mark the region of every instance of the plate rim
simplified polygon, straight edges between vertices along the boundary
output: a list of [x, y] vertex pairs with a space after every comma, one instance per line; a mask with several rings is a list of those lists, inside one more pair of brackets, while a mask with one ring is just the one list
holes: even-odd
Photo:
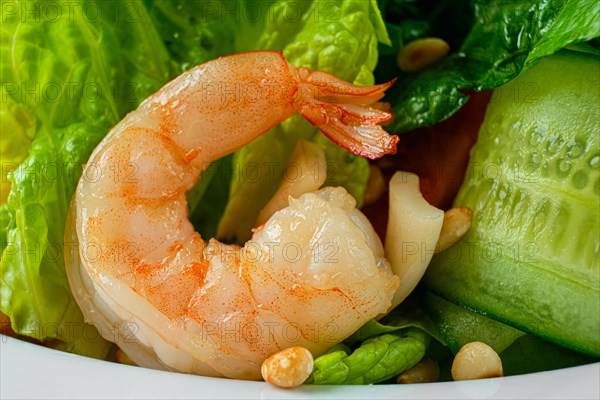
[[349, 385], [325, 386], [304, 386], [293, 390], [276, 388], [264, 382], [205, 377], [129, 366], [72, 354], [30, 343], [0, 334], [0, 398], [79, 398], [83, 399], [102, 398], [250, 398], [273, 399], [277, 398], [312, 399], [316, 397], [327, 399], [342, 399], [373, 397], [382, 398], [398, 398], [463, 399], [478, 398], [501, 399], [534, 398], [585, 398], [600, 399], [600, 362], [557, 370], [499, 378], [471, 381], [400, 385], [396, 384], [355, 386]]

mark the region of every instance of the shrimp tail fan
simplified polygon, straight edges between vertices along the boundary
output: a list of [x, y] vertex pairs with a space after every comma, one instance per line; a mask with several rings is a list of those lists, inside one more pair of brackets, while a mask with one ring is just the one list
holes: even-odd
[[355, 154], [372, 159], [379, 158], [386, 154], [395, 154], [399, 137], [395, 135], [390, 135], [378, 124], [391, 118], [392, 114], [372, 106], [384, 96], [386, 90], [392, 85], [394, 81], [374, 86], [359, 86], [348, 83], [330, 74], [318, 71], [312, 73], [306, 69], [300, 68], [298, 72], [300, 83], [299, 99], [297, 103], [298, 112], [313, 125], [317, 127], [333, 142]]

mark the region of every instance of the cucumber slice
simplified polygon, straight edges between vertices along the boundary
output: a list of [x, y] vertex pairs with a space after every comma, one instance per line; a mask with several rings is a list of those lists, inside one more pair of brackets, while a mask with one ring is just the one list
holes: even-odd
[[569, 367], [594, 362], [593, 358], [581, 353], [575, 352], [540, 339], [449, 302], [429, 292], [425, 292], [421, 300], [421, 304], [425, 312], [441, 332], [451, 351], [456, 354], [461, 347], [470, 342], [479, 341], [486, 343], [496, 351], [501, 358], [505, 375], [514, 375]]
[[542, 340], [530, 334], [526, 334], [518, 339], [508, 348], [499, 355], [502, 361], [505, 375], [514, 375], [545, 371], [562, 368], [565, 368], [597, 362], [598, 360], [582, 353], [573, 351]]
[[471, 230], [458, 244], [433, 259], [424, 280], [429, 289], [456, 303], [558, 344], [596, 356], [600, 356], [600, 114], [600, 62], [598, 57], [581, 53], [563, 52], [541, 60], [535, 67], [496, 91], [489, 106], [461, 188], [455, 202], [457, 206], [468, 206], [473, 210], [474, 218]]
[[451, 303], [430, 292], [425, 292], [421, 301], [421, 305], [426, 314], [438, 328], [452, 353], [456, 354], [465, 344], [476, 341], [481, 341], [493, 348], [499, 354], [508, 348], [520, 337], [526, 333]]

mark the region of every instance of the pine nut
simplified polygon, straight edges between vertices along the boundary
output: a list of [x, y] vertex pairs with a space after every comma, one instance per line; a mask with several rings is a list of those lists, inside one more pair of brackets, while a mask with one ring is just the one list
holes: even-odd
[[262, 363], [261, 373], [265, 381], [273, 385], [284, 388], [291, 388], [299, 386], [309, 377], [312, 372], [314, 364], [313, 356], [307, 348], [296, 346], [281, 350], [268, 358]]
[[434, 361], [430, 359], [422, 359], [417, 365], [412, 368], [405, 371], [398, 376], [396, 380], [397, 383], [402, 384], [422, 383], [435, 382], [439, 380], [440, 373], [438, 364]]
[[435, 63], [447, 55], [450, 49], [448, 43], [439, 38], [422, 38], [410, 42], [399, 51], [397, 58], [398, 67], [403, 71], [408, 72], [415, 72], [423, 69]]
[[462, 238], [469, 229], [472, 222], [472, 213], [470, 209], [465, 207], [460, 207], [458, 208], [454, 208], [449, 210], [444, 213], [444, 219], [437, 245], [435, 251], [436, 254], [442, 252], [457, 242], [461, 238]]
[[496, 352], [489, 346], [482, 342], [470, 342], [463, 346], [456, 355], [453, 362], [451, 370], [453, 379], [457, 381], [462, 380], [468, 380], [488, 378], [503, 376], [503, 372], [502, 361]]

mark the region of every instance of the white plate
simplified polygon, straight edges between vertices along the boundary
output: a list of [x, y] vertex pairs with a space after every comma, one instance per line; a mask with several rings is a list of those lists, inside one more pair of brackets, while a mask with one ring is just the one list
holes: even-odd
[[463, 382], [449, 382], [413, 385], [323, 386], [307, 386], [291, 390], [278, 389], [265, 383], [201, 377], [139, 368], [86, 358], [45, 348], [0, 335], [0, 399], [28, 398], [53, 399], [137, 398], [150, 399], [202, 398], [211, 399], [225, 398], [230, 399], [248, 398], [265, 399], [312, 399], [316, 398], [331, 399], [471, 399], [475, 398], [498, 399], [534, 399], [538, 398], [583, 399], [600, 399], [600, 363], [548, 372], [502, 378]]

